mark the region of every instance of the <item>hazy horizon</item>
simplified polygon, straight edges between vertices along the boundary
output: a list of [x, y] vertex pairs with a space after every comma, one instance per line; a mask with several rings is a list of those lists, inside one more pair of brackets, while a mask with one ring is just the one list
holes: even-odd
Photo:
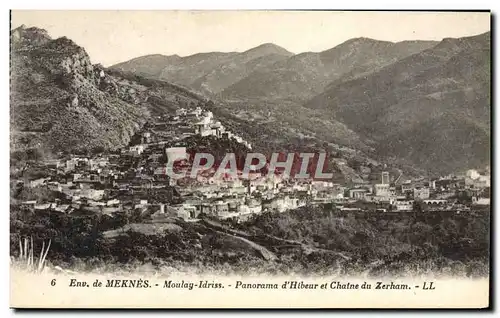
[[[420, 40], [427, 41], [440, 41], [444, 38], [454, 38], [478, 35], [490, 31], [490, 12], [374, 12], [308, 11], [34, 11], [12, 10], [11, 29], [24, 25], [28, 27], [37, 27], [47, 30], [52, 39], [65, 36], [86, 49], [93, 63], [99, 63], [108, 66], [146, 55], [177, 55], [184, 57], [200, 53], [219, 52], [243, 52], [266, 43], [271, 43], [281, 47], [294, 54], [309, 52], [319, 52], [330, 49], [350, 39], [362, 37], [376, 40], [395, 42]], [[172, 39], [172, 41], [161, 41], [157, 39]]]

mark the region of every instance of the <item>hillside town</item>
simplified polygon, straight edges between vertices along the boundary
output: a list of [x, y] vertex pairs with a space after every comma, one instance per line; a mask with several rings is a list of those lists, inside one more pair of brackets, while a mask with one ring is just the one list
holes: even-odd
[[[187, 221], [196, 221], [202, 215], [225, 219], [245, 220], [253, 215], [270, 211], [282, 212], [309, 205], [325, 205], [336, 211], [349, 212], [401, 213], [408, 212], [450, 212], [459, 213], [474, 210], [490, 209], [490, 171], [469, 170], [464, 176], [451, 175], [437, 178], [404, 179], [387, 171], [381, 171], [377, 183], [339, 184], [324, 180], [312, 180], [286, 179], [278, 174], [264, 175], [253, 173], [246, 179], [226, 177], [215, 178], [208, 173], [201, 173], [193, 179], [173, 179], [164, 173], [166, 164], [171, 161], [188, 157], [189, 142], [193, 138], [211, 138], [220, 142], [233, 142], [251, 151], [252, 144], [229, 130], [208, 111], [195, 107], [178, 109], [175, 114], [155, 117], [153, 122], [147, 124], [130, 146], [116, 153], [87, 156], [70, 156], [65, 158], [50, 160], [14, 173], [23, 177], [12, 179], [14, 189], [34, 194], [27, 200], [16, 202], [25, 208], [42, 213], [59, 213], [74, 216], [96, 214], [138, 214], [154, 222], [162, 222], [173, 217], [179, 217]], [[183, 169], [189, 169], [189, 162], [185, 159]], [[35, 195], [40, 192], [51, 195]]]

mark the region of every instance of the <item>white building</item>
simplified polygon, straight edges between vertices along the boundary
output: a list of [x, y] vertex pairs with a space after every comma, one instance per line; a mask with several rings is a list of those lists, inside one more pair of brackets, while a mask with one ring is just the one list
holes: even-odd
[[182, 218], [185, 220], [196, 219], [197, 215], [196, 207], [192, 205], [187, 204], [184, 204], [180, 205], [171, 207], [176, 211], [177, 216]]
[[490, 205], [490, 198], [481, 198], [473, 197], [472, 200], [472, 204], [478, 206], [486, 206]]
[[396, 211], [412, 211], [413, 209], [413, 205], [414, 201], [412, 200], [404, 200], [402, 201], [395, 201], [394, 204]]
[[362, 188], [358, 188], [354, 189], [350, 189], [349, 192], [349, 197], [354, 199], [357, 200], [364, 200], [368, 192], [366, 189]]
[[390, 195], [390, 185], [388, 184], [375, 184], [374, 187], [374, 193], [376, 196], [383, 197], [389, 197]]
[[80, 189], [79, 195], [80, 197], [84, 197], [93, 200], [98, 201], [102, 199], [104, 195], [104, 190], [88, 189], [82, 189], [81, 191]]
[[420, 198], [421, 199], [428, 199], [430, 196], [430, 189], [427, 187], [421, 187], [419, 188], [414, 188], [413, 191], [413, 195], [414, 199]]
[[136, 146], [132, 146], [129, 148], [129, 152], [132, 154], [137, 155], [141, 155], [145, 148], [144, 145], [137, 145]]
[[466, 174], [467, 177], [474, 180], [475, 179], [479, 178], [481, 176], [478, 171], [474, 169], [471, 169], [467, 171]]
[[165, 150], [168, 160], [168, 162], [172, 162], [178, 160], [183, 160], [188, 159], [186, 147], [170, 147]]
[[381, 183], [384, 184], [390, 184], [390, 177], [389, 172], [385, 171], [381, 173]]

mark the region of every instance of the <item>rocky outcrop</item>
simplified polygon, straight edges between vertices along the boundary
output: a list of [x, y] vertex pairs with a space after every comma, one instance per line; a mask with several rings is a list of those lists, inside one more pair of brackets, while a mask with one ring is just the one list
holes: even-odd
[[48, 34], [46, 30], [34, 27], [28, 28], [24, 25], [22, 25], [11, 32], [11, 44], [14, 49], [26, 49], [40, 46], [52, 41]]
[[[141, 99], [129, 85], [121, 85], [118, 79], [106, 74], [102, 66], [92, 64], [86, 51], [71, 40], [64, 37], [53, 40], [42, 29], [21, 27], [12, 31], [11, 74], [12, 109], [11, 122], [14, 137], [13, 144], [15, 150], [31, 147], [38, 147], [52, 153], [60, 151], [85, 151], [95, 149], [108, 149], [113, 150], [126, 145], [134, 134], [145, 122], [149, 115], [148, 108], [140, 103]], [[42, 133], [34, 133], [31, 127], [37, 127], [49, 122], [51, 129]], [[36, 143], [23, 143], [22, 137], [30, 133], [30, 140], [36, 140]]]

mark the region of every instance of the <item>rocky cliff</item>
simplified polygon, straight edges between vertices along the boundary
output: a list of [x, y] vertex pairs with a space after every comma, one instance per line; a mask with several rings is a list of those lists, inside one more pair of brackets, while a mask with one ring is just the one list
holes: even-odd
[[109, 71], [98, 64], [94, 66], [85, 50], [68, 38], [51, 39], [45, 30], [21, 26], [11, 32], [11, 152], [24, 152], [31, 149], [43, 155], [50, 156], [60, 152], [85, 152], [97, 150], [114, 150], [127, 145], [131, 137], [137, 132], [153, 113], [169, 111], [180, 105], [200, 101], [197, 96], [174, 85], [159, 81], [144, 81], [139, 77]]

